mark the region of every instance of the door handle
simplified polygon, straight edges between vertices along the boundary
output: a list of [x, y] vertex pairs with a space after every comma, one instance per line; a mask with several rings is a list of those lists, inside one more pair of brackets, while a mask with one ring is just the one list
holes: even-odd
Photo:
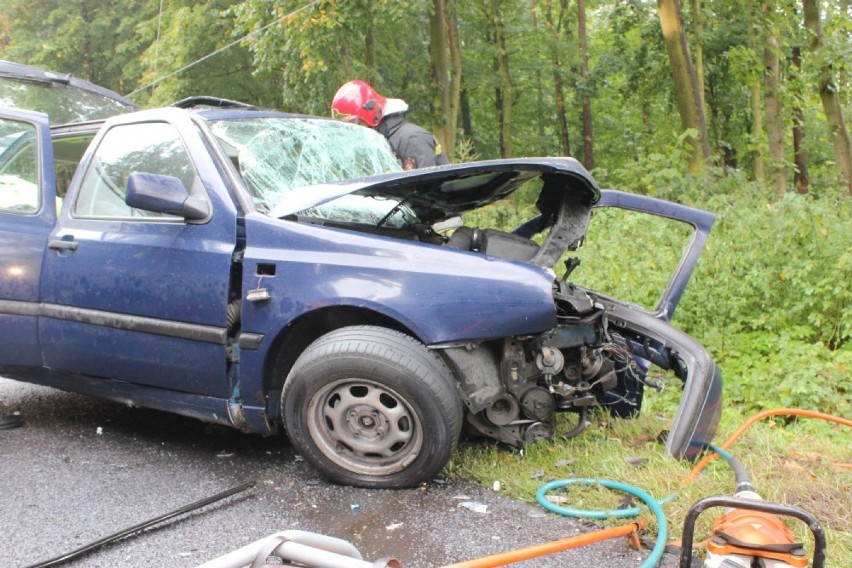
[[72, 240], [51, 240], [48, 244], [48, 248], [55, 250], [68, 250], [75, 251], [78, 247], [78, 243]]

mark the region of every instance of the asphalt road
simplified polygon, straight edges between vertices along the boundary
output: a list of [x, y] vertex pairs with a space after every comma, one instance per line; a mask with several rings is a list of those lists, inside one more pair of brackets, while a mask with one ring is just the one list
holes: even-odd
[[[438, 480], [418, 489], [393, 491], [366, 490], [329, 484], [297, 456], [284, 437], [263, 438], [205, 424], [197, 420], [124, 405], [0, 378], [0, 412], [21, 411], [25, 426], [0, 432], [0, 536], [0, 567], [21, 567], [50, 559], [104, 537], [248, 481], [257, 480], [255, 488], [125, 539], [66, 565], [75, 567], [156, 566], [160, 568], [195, 566], [279, 531], [297, 529], [340, 538], [352, 543], [367, 561], [394, 556], [407, 568], [441, 566], [595, 530], [595, 526], [545, 513], [540, 507], [513, 500], [485, 488], [453, 480]], [[620, 538], [511, 566], [545, 568], [570, 566], [637, 567], [648, 555], [632, 549]], [[460, 505], [464, 501], [485, 504], [485, 514]], [[677, 566], [676, 557], [667, 554], [662, 565]]]

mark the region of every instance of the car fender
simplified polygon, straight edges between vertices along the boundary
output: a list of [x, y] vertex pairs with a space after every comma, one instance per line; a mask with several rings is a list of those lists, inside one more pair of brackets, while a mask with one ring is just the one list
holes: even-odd
[[479, 341], [501, 337], [538, 333], [554, 327], [556, 323], [552, 291], [553, 275], [548, 271], [528, 264], [432, 245], [272, 219], [252, 213], [246, 217], [247, 244], [244, 261], [244, 298], [254, 289], [264, 288], [270, 299], [257, 302], [246, 300], [243, 313], [243, 330], [267, 336], [307, 312], [334, 306], [352, 306], [373, 310], [400, 322], [427, 345], [459, 341]]

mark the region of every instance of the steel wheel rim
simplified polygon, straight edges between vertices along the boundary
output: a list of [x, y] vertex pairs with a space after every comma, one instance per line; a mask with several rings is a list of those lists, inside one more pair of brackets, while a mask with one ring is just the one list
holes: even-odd
[[420, 454], [423, 444], [423, 433], [419, 417], [405, 398], [392, 389], [376, 381], [358, 378], [347, 378], [334, 381], [323, 387], [313, 396], [308, 406], [308, 430], [312, 439], [322, 453], [337, 466], [359, 474], [372, 475], [389, 475], [403, 470]]

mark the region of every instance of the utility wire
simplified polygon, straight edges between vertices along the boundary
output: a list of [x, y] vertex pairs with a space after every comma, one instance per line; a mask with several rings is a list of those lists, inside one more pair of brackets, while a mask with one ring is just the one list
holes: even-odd
[[151, 83], [135, 90], [125, 96], [129, 98], [160, 83], [161, 82], [213, 57], [214, 56], [242, 42], [248, 38], [258, 34], [277, 24], [283, 20], [290, 18], [307, 9], [319, 3], [320, 0], [314, 0], [299, 8], [275, 20], [269, 24], [249, 33], [242, 37], [203, 57], [162, 77], [157, 79]]

